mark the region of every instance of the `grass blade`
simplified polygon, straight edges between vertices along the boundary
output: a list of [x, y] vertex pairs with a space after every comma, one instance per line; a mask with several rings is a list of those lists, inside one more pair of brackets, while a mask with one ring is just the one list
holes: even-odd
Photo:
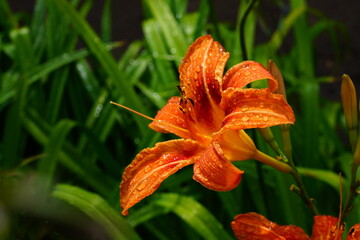
[[86, 191], [83, 189], [70, 185], [62, 184], [58, 184], [52, 194], [52, 196], [63, 200], [79, 209], [89, 216], [95, 221], [102, 225], [107, 231], [109, 235], [113, 239], [141, 239], [134, 231], [124, 218], [120, 216], [118, 212], [114, 209], [102, 198], [99, 195]]
[[187, 197], [172, 193], [166, 194], [158, 194], [158, 198], [154, 200], [154, 203], [167, 209], [173, 212], [192, 227], [201, 236], [205, 239], [213, 240], [220, 239], [224, 240], [227, 239], [232, 239], [229, 234], [225, 231], [223, 227], [211, 213], [193, 198]]
[[[146, 114], [147, 112], [136, 93], [129, 83], [126, 81], [126, 77], [120, 72], [118, 67], [115, 61], [99, 38], [84, 19], [75, 10], [67, 1], [63, 0], [54, 1], [61, 10], [63, 14], [69, 18], [73, 24], [75, 28], [81, 36], [104, 69], [110, 78], [112, 83], [120, 90], [126, 105], [143, 113]], [[145, 132], [147, 128], [146, 124], [142, 118], [134, 118], [141, 132]], [[112, 86], [108, 86], [111, 90]]]
[[145, 0], [145, 1], [151, 12], [154, 17], [161, 28], [170, 52], [175, 58], [177, 65], [179, 65], [187, 49], [188, 45], [184, 34], [180, 26], [175, 17], [171, 11], [169, 5], [167, 5], [165, 0]]
[[39, 176], [38, 186], [42, 188], [43, 191], [49, 191], [55, 171], [57, 162], [60, 157], [60, 153], [66, 137], [71, 129], [75, 126], [75, 122], [68, 120], [64, 119], [54, 126], [54, 127], [51, 131], [50, 136], [46, 145], [45, 146], [45, 157], [41, 159], [39, 163], [37, 172]]

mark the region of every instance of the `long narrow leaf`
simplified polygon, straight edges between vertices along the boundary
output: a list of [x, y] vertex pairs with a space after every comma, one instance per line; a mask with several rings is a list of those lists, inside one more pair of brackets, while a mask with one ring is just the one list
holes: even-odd
[[57, 162], [60, 157], [60, 153], [64, 142], [66, 137], [71, 129], [75, 126], [75, 122], [68, 120], [64, 119], [59, 122], [52, 130], [48, 141], [45, 147], [45, 157], [40, 160], [37, 172], [39, 176], [39, 186], [43, 188], [46, 192], [50, 187], [52, 182], [56, 167]]
[[63, 200], [79, 209], [89, 216], [105, 228], [112, 239], [132, 239], [140, 239], [140, 237], [136, 234], [128, 223], [120, 216], [119, 212], [115, 211], [105, 200], [98, 195], [84, 190], [80, 188], [69, 185], [63, 184], [58, 184], [52, 194], [55, 197]]
[[210, 212], [193, 198], [187, 197], [172, 193], [167, 194], [159, 194], [157, 199], [154, 200], [154, 203], [163, 207], [173, 212], [186, 222], [200, 235], [205, 239], [213, 240], [222, 239], [232, 239], [229, 234], [225, 231], [223, 227]]
[[[86, 21], [75, 10], [67, 1], [63, 0], [54, 1], [61, 10], [64, 15], [71, 19], [71, 21], [76, 29], [89, 47], [90, 49], [97, 58], [104, 69], [108, 75], [112, 80], [111, 82], [120, 90], [126, 105], [141, 112], [146, 113], [146, 112], [139, 98], [134, 90], [130, 85], [126, 78], [119, 70], [115, 61], [99, 38]], [[134, 118], [139, 128], [142, 132], [146, 131], [146, 125], [142, 118]]]
[[145, 0], [145, 1], [149, 8], [151, 12], [161, 27], [163, 33], [171, 54], [173, 54], [176, 58], [177, 65], [179, 65], [181, 60], [185, 53], [187, 48], [187, 44], [185, 36], [180, 26], [176, 20], [168, 5], [167, 5], [165, 0]]

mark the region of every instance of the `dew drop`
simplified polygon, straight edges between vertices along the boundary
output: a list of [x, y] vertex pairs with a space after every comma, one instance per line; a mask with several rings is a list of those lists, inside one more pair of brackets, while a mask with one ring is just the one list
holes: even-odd
[[159, 53], [158, 52], [154, 52], [152, 53], [153, 57], [154, 58], [158, 58], [159, 57]]
[[170, 51], [171, 54], [175, 55], [177, 51], [176, 52], [176, 48], [171, 48]]
[[144, 180], [138, 185], [137, 190], [139, 191], [143, 190], [146, 186], [147, 184], [147, 180]]
[[241, 111], [245, 112], [248, 111], [249, 107], [248, 109], [248, 106], [244, 105], [241, 109]]
[[103, 108], [103, 105], [102, 104], [98, 104], [95, 109], [94, 113], [94, 117], [97, 118], [99, 117], [101, 112], [102, 112]]
[[244, 74], [245, 76], [249, 76], [251, 73], [248, 71], [247, 70]]
[[251, 119], [247, 116], [243, 116], [242, 119], [242, 121], [246, 122], [250, 120]]
[[266, 122], [269, 120], [267, 116], [264, 116], [263, 120]]
[[146, 173], [150, 171], [151, 170], [151, 166], [147, 165], [146, 167], [145, 165], [144, 172]]

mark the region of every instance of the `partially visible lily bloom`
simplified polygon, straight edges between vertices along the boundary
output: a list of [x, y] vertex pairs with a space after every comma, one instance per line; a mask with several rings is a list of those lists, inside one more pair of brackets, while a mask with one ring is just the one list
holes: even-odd
[[[339, 225], [338, 218], [326, 215], [321, 215], [314, 216], [314, 221], [311, 239], [300, 227], [291, 225], [278, 225], [275, 223], [270, 221], [260, 214], [251, 212], [252, 213], [241, 214], [237, 215], [231, 225], [235, 235], [238, 240], [341, 240], [343, 232], [343, 225]], [[346, 240], [360, 240], [360, 224], [355, 224], [349, 231]]]
[[[219, 43], [214, 41], [210, 35], [206, 35], [197, 39], [189, 48], [179, 68], [180, 76], [180, 97], [172, 97], [168, 102], [158, 113], [149, 127], [156, 131], [166, 133], [172, 133], [182, 138], [156, 144], [155, 147], [142, 150], [125, 170], [120, 188], [120, 202], [123, 209], [122, 214], [127, 215], [128, 209], [141, 200], [154, 192], [165, 179], [187, 165], [194, 164], [194, 172], [193, 179], [210, 189], [218, 191], [227, 191], [236, 187], [240, 181], [243, 173], [230, 162], [251, 159], [255, 159], [273, 167], [283, 172], [291, 172], [291, 167], [257, 150], [251, 138], [245, 133], [243, 129], [268, 127], [281, 124], [294, 123], [295, 119], [292, 109], [280, 94], [273, 94], [278, 85], [274, 77], [259, 63], [251, 61], [246, 61], [234, 66], [223, 76], [223, 71], [229, 55]], [[243, 88], [248, 84], [259, 79], [268, 79], [269, 87], [262, 89]]]

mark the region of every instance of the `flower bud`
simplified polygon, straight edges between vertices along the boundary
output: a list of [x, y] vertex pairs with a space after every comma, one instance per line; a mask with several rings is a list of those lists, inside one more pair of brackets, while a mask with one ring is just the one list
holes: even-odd
[[283, 77], [279, 69], [275, 63], [275, 62], [270, 59], [271, 60], [268, 60], [267, 68], [268, 70], [275, 79], [277, 80], [278, 84], [278, 89], [273, 93], [281, 94], [284, 98], [286, 101], [286, 91]]
[[350, 77], [346, 74], [342, 75], [341, 92], [342, 103], [344, 111], [346, 123], [346, 127], [350, 130], [351, 129], [357, 129], [358, 123], [358, 122], [357, 100], [355, 87]]
[[353, 151], [355, 151], [355, 147], [357, 144], [358, 138], [358, 134], [357, 130], [358, 126], [358, 120], [357, 99], [355, 87], [350, 77], [346, 74], [345, 73], [342, 77], [341, 90], [341, 95], [343, 108], [345, 117], [346, 125], [347, 128], [349, 132], [349, 138]]

